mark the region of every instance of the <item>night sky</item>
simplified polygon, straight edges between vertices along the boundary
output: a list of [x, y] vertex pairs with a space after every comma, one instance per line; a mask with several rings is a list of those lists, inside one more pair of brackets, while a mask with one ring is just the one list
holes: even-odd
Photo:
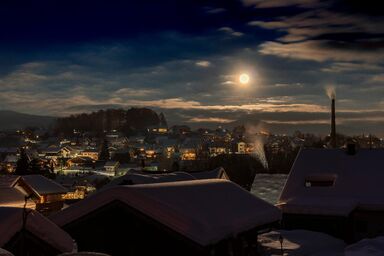
[[[384, 134], [384, 71], [384, 12], [378, 1], [260, 0], [226, 1], [79, 1], [26, 1], [8, 0], [0, 2], [0, 109], [45, 115], [60, 116], [114, 107], [146, 106], [165, 113], [170, 124], [186, 124], [196, 127], [240, 124], [245, 121], [262, 121], [264, 128], [279, 132], [291, 132], [296, 129], [325, 134], [329, 129], [329, 100], [325, 92], [326, 87], [335, 87], [337, 96], [337, 117], [339, 132]], [[241, 85], [237, 79], [241, 73], [248, 73], [251, 79], [248, 85]]]

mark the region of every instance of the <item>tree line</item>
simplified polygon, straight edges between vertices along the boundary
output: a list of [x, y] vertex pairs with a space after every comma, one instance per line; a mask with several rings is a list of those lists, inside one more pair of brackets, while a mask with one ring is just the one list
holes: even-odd
[[146, 108], [131, 108], [127, 110], [121, 109], [114, 109], [100, 110], [95, 112], [78, 114], [60, 118], [57, 119], [54, 130], [56, 134], [72, 135], [74, 131], [94, 133], [95, 134], [100, 135], [107, 131], [117, 130], [117, 131], [125, 133], [127, 135], [134, 135], [139, 133], [151, 126], [166, 125], [166, 119], [162, 112], [159, 115], [153, 110]]

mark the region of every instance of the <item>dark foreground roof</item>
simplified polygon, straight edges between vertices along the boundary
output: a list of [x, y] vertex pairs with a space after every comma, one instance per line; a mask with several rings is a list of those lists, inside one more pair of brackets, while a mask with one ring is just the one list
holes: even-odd
[[62, 227], [88, 215], [100, 208], [114, 201], [119, 201], [133, 208], [182, 235], [203, 246], [215, 243], [246, 231], [278, 221], [281, 217], [280, 211], [274, 206], [256, 197], [230, 181], [219, 179], [212, 179], [208, 180], [196, 180], [125, 186], [117, 186], [99, 192], [69, 207], [58, 213], [50, 218], [57, 224]]

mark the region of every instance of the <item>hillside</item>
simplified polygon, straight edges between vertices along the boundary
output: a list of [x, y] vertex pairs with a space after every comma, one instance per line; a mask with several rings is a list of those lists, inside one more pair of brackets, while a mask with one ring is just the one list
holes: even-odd
[[55, 117], [26, 114], [13, 111], [5, 110], [0, 110], [0, 130], [10, 130], [21, 129], [27, 127], [48, 127], [54, 124], [54, 123], [56, 119]]

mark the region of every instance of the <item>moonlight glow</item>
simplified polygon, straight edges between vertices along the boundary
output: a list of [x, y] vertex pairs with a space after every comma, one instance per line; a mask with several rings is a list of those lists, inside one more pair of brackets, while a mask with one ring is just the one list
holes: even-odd
[[245, 84], [249, 83], [250, 78], [248, 74], [243, 73], [243, 75], [242, 73], [239, 77], [239, 80], [241, 84]]

